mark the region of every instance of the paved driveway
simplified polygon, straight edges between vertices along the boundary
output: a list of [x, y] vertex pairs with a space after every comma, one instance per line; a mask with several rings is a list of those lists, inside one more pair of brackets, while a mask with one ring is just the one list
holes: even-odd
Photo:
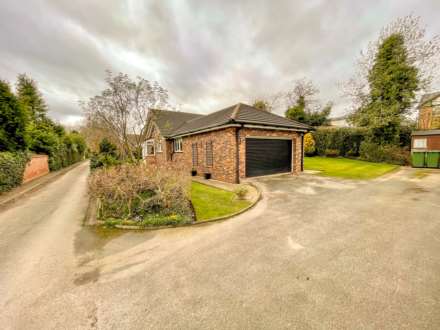
[[[440, 173], [435, 172], [422, 178], [414, 177], [415, 170], [405, 169], [384, 179], [365, 182], [352, 182], [307, 175], [296, 177], [286, 176], [258, 179], [266, 197], [250, 212], [231, 220], [202, 226], [147, 232], [108, 232], [81, 227], [78, 219], [67, 217], [59, 209], [46, 225], [42, 219], [27, 250], [25, 241], [14, 235], [14, 242], [3, 240], [3, 246], [13, 246], [6, 257], [0, 258], [0, 288], [4, 298], [0, 298], [2, 328], [40, 329], [57, 328], [141, 329], [152, 328], [199, 329], [254, 329], [258, 328], [337, 329], [435, 329], [440, 327], [440, 189]], [[57, 181], [60, 188], [70, 184], [68, 192], [77, 193], [76, 203], [80, 203], [86, 168], [81, 168]], [[33, 205], [24, 201], [0, 216], [0, 225], [14, 222], [14, 214], [24, 217]], [[12, 266], [12, 257], [33, 261], [30, 265], [16, 264], [17, 280], [11, 272], [4, 273], [5, 265]], [[59, 188], [52, 186], [41, 192], [46, 196], [60, 194]], [[43, 234], [55, 225], [51, 232], [56, 238]], [[39, 252], [52, 251], [46, 257]], [[60, 225], [67, 220], [71, 225]], [[13, 294], [18, 287], [20, 294]]]

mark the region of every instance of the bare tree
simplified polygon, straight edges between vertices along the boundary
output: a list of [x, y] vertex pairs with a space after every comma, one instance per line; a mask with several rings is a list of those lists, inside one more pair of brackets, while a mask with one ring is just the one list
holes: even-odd
[[429, 39], [426, 38], [426, 32], [425, 28], [421, 26], [421, 19], [419, 16], [410, 15], [396, 19], [381, 30], [379, 37], [376, 41], [369, 43], [365, 51], [361, 51], [360, 55], [357, 61], [357, 67], [354, 76], [342, 84], [342, 94], [351, 99], [353, 111], [365, 105], [368, 100], [369, 90], [368, 79], [368, 75], [374, 63], [379, 46], [387, 38], [393, 34], [401, 34], [403, 37], [408, 56], [408, 60], [409, 64], [415, 66], [418, 70], [418, 79], [420, 83], [419, 88], [422, 93], [428, 91], [434, 78], [440, 76], [440, 36], [436, 35]]
[[267, 100], [260, 98], [256, 98], [252, 103], [253, 107], [260, 110], [268, 112], [271, 112], [272, 110], [272, 105]]
[[107, 76], [105, 80], [107, 84], [107, 88], [100, 93], [102, 94], [93, 97], [86, 103], [81, 104], [89, 121], [95, 123], [99, 123], [99, 126], [110, 133], [115, 141], [118, 141], [124, 156], [133, 159], [136, 151], [140, 150], [147, 133], [147, 117], [150, 109], [161, 109], [168, 106], [168, 92], [156, 82], [151, 82], [140, 77], [132, 81], [128, 75], [121, 73], [113, 75], [111, 71], [107, 71]]
[[306, 101], [308, 107], [312, 105], [312, 104], [316, 103], [315, 95], [319, 93], [319, 89], [315, 87], [312, 81], [307, 79], [304, 77], [295, 81], [294, 82], [294, 88], [288, 91], [283, 95], [286, 101], [287, 109], [297, 104], [300, 99]]

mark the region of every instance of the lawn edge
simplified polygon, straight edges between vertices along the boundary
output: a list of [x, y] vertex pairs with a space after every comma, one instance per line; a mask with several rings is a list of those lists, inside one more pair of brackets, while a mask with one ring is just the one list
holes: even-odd
[[[185, 227], [194, 226], [198, 226], [206, 224], [212, 222], [217, 222], [226, 220], [237, 216], [249, 210], [255, 206], [261, 199], [262, 195], [261, 189], [253, 183], [248, 182], [243, 185], [249, 185], [256, 189], [258, 195], [251, 202], [248, 206], [236, 212], [219, 217], [214, 218], [205, 220], [197, 221], [190, 223], [179, 225], [168, 225], [162, 226], [150, 227], [131, 225], [115, 225], [114, 228], [118, 229], [129, 230], [148, 231], [165, 229]], [[84, 223], [91, 225], [105, 225], [105, 221], [99, 220], [96, 219], [96, 215], [93, 211], [88, 213]], [[212, 187], [223, 190], [227, 191], [229, 190], [224, 189], [211, 185], [207, 183], [200, 183]]]

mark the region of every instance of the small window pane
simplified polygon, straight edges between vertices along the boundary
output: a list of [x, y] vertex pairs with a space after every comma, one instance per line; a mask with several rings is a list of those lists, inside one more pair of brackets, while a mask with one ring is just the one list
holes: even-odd
[[143, 157], [150, 156], [148, 155], [153, 155], [155, 154], [154, 141], [150, 140], [148, 141], [146, 141], [143, 147], [142, 153], [143, 151]]
[[419, 139], [414, 139], [413, 146], [415, 148], [427, 148], [427, 139], [425, 138], [417, 138]]
[[181, 152], [182, 150], [182, 140], [180, 137], [179, 139], [175, 139], [174, 142], [174, 151], [177, 152]]

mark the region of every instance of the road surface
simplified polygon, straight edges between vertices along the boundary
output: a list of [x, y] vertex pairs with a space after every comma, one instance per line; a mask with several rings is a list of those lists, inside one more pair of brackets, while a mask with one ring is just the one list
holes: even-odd
[[433, 171], [426, 175], [415, 176], [415, 170], [407, 169], [383, 179], [365, 182], [345, 181], [309, 175], [274, 177], [258, 180], [264, 191], [264, 199], [252, 210], [232, 220], [200, 226], [145, 232], [129, 232], [98, 230], [82, 226], [87, 204], [87, 164], [81, 164], [45, 187], [0, 212], [0, 329], [281, 329], [285, 328], [308, 329], [440, 329], [440, 173]]

